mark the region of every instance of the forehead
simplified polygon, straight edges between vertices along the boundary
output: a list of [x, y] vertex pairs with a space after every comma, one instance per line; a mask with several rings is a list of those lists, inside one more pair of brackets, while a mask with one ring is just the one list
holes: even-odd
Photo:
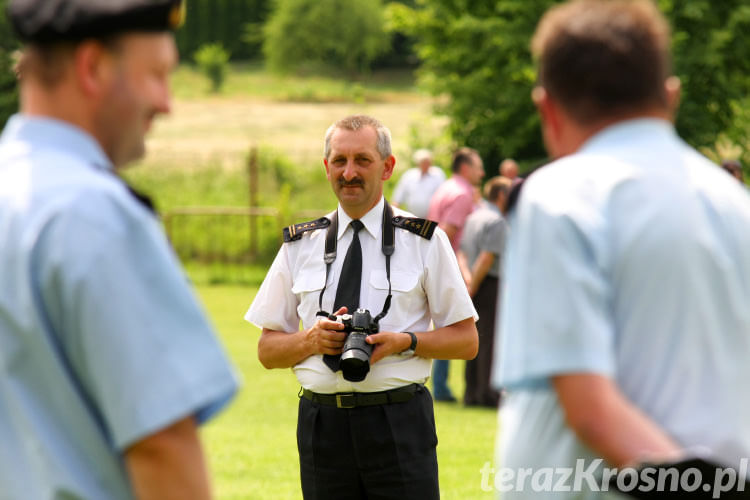
[[351, 130], [339, 128], [335, 129], [331, 136], [330, 145], [331, 143], [331, 155], [338, 154], [351, 154], [367, 152], [372, 154], [377, 152], [377, 133], [372, 127], [367, 126], [357, 130]]
[[130, 33], [122, 35], [119, 46], [120, 45], [122, 56], [132, 62], [149, 65], [154, 65], [165, 66], [171, 68], [177, 64], [178, 55], [173, 35], [170, 33], [163, 32], [161, 33]]

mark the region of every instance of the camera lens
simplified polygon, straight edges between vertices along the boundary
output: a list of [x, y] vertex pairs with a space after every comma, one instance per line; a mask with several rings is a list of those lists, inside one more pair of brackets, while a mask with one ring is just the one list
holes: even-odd
[[373, 349], [372, 345], [366, 343], [366, 334], [355, 332], [351, 332], [343, 346], [340, 365], [344, 378], [349, 381], [358, 382], [364, 380], [370, 369], [369, 360]]

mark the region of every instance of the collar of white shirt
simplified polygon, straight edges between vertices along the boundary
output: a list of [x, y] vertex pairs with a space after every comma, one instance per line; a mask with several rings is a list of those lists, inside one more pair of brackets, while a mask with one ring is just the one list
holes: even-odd
[[[376, 239], [381, 230], [382, 224], [382, 215], [384, 208], [385, 200], [383, 196], [381, 196], [380, 201], [361, 218], [359, 220], [363, 223], [364, 227], [371, 236]], [[338, 212], [338, 230], [337, 239], [340, 240], [349, 226], [350, 222], [353, 220], [344, 210], [339, 203], [337, 210]]]

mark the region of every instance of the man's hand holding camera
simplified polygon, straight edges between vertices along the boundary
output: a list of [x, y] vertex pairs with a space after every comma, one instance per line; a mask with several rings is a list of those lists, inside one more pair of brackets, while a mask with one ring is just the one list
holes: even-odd
[[[305, 331], [306, 342], [312, 347], [313, 354], [323, 354], [336, 355], [341, 354], [347, 335], [344, 323], [325, 317], [321, 317], [310, 329]], [[409, 334], [401, 332], [380, 332], [366, 336], [366, 342], [375, 347], [368, 363], [373, 364], [390, 355], [400, 353], [408, 349], [411, 344], [411, 338]], [[333, 314], [338, 317], [348, 313], [347, 307], [341, 307]]]
[[403, 332], [381, 332], [369, 335], [366, 339], [367, 343], [375, 346], [369, 362], [373, 364], [386, 357], [393, 354], [398, 354], [409, 349], [411, 342], [411, 336]]
[[[345, 325], [338, 321], [321, 316], [312, 327], [304, 332], [305, 336], [305, 342], [311, 346], [312, 354], [322, 354], [337, 355], [341, 354], [347, 335], [343, 330]], [[335, 316], [346, 314], [348, 308], [342, 307], [334, 313]]]

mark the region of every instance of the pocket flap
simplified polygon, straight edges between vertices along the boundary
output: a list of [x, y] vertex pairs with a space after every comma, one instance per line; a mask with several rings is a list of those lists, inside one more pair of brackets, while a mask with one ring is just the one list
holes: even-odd
[[292, 293], [297, 294], [305, 292], [318, 291], [322, 289], [325, 281], [325, 272], [316, 272], [314, 273], [303, 273], [295, 278], [292, 288]]
[[[395, 291], [405, 292], [414, 289], [417, 285], [419, 278], [419, 274], [392, 270], [391, 273], [391, 288]], [[370, 283], [374, 288], [388, 291], [388, 282], [385, 270], [383, 269], [370, 271]]]

